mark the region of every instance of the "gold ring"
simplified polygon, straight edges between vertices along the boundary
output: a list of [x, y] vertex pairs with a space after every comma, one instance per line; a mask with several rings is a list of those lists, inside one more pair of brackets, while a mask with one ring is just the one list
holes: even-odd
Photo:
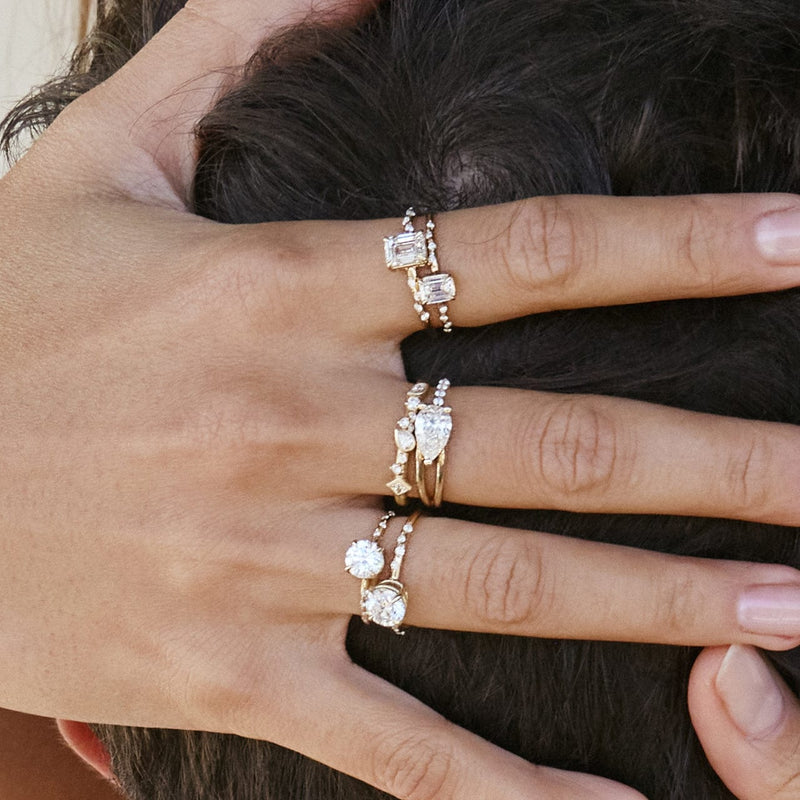
[[[440, 325], [445, 332], [451, 332], [453, 327], [449, 314], [448, 303], [456, 297], [455, 281], [451, 275], [440, 271], [437, 253], [437, 245], [434, 238], [435, 224], [434, 217], [428, 213], [424, 231], [415, 231], [414, 220], [416, 213], [413, 207], [408, 207], [402, 222], [403, 232], [394, 236], [384, 237], [384, 250], [386, 265], [391, 270], [406, 269], [407, 282], [412, 294], [414, 309], [423, 325], [427, 327], [431, 325], [431, 314], [427, 306], [437, 306]], [[420, 275], [417, 269], [423, 269], [426, 274]]]
[[429, 384], [422, 382], [418, 382], [411, 387], [407, 393], [404, 416], [396, 422], [394, 434], [394, 439], [396, 450], [395, 462], [390, 467], [393, 477], [386, 485], [392, 492], [398, 505], [405, 505], [408, 493], [413, 487], [406, 478], [408, 462], [416, 447], [416, 440], [414, 432], [414, 424], [417, 410], [422, 404], [422, 398], [429, 390]]
[[[419, 405], [414, 422], [414, 433], [416, 442], [415, 459], [415, 479], [420, 500], [427, 506], [439, 507], [442, 503], [446, 449], [452, 430], [452, 409], [444, 405], [446, 393], [450, 385], [450, 381], [444, 377], [437, 385], [432, 403]], [[434, 489], [432, 496], [428, 490], [427, 472], [435, 465]]]
[[397, 635], [403, 635], [404, 631], [400, 627], [406, 616], [408, 605], [408, 594], [400, 578], [401, 567], [406, 553], [406, 545], [414, 531], [414, 527], [421, 513], [415, 510], [407, 519], [396, 542], [392, 561], [390, 567], [391, 573], [389, 578], [376, 583], [370, 580], [362, 581], [361, 601], [362, 619], [367, 623], [372, 622], [383, 627], [391, 628]]

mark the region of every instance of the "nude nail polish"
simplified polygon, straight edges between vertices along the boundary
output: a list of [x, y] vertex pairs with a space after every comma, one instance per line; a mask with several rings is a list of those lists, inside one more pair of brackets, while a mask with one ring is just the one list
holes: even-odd
[[748, 739], [767, 740], [778, 734], [786, 714], [784, 694], [777, 682], [775, 676], [756, 649], [748, 646], [732, 645], [720, 665], [715, 681], [715, 688], [734, 724]]
[[764, 216], [756, 223], [755, 230], [757, 247], [765, 259], [777, 264], [800, 264], [800, 209], [795, 208], [771, 213]]
[[755, 634], [791, 637], [800, 636], [800, 585], [774, 584], [776, 585], [759, 585], [746, 588], [739, 597], [737, 610], [738, 622], [743, 631]]

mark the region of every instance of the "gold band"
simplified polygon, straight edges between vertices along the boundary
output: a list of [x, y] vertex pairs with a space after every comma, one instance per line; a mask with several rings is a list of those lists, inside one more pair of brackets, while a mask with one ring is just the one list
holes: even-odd
[[390, 467], [393, 477], [386, 485], [392, 492], [398, 505], [406, 505], [407, 495], [413, 487], [406, 478], [408, 461], [413, 455], [416, 445], [414, 426], [417, 410], [422, 404], [422, 399], [429, 389], [429, 384], [419, 381], [408, 390], [404, 408], [405, 414], [396, 424], [394, 434], [396, 453], [395, 461]]
[[390, 567], [390, 577], [377, 583], [372, 579], [361, 580], [361, 616], [365, 623], [372, 622], [381, 626], [391, 628], [397, 635], [403, 635], [404, 631], [400, 627], [406, 616], [408, 604], [408, 594], [400, 578], [401, 570], [406, 551], [406, 546], [413, 533], [421, 513], [418, 509], [408, 517], [396, 542], [392, 561]]
[[444, 467], [446, 455], [445, 450], [442, 450], [437, 458], [435, 462], [435, 478], [434, 489], [432, 499], [427, 489], [426, 476], [426, 471], [423, 459], [417, 454], [415, 461], [415, 481], [419, 497], [421, 501], [425, 506], [432, 507], [437, 507], [441, 506], [443, 495]]
[[[417, 410], [415, 421], [415, 437], [416, 441], [415, 460], [415, 481], [419, 497], [423, 504], [430, 507], [440, 507], [443, 497], [444, 469], [446, 458], [446, 449], [452, 430], [452, 421], [451, 408], [444, 406], [446, 393], [451, 384], [448, 379], [442, 378], [437, 385], [432, 403], [420, 406]], [[431, 467], [435, 468], [434, 487], [432, 495], [428, 489], [428, 472]]]
[[[387, 267], [391, 270], [406, 269], [407, 283], [412, 293], [413, 307], [424, 327], [431, 326], [431, 313], [427, 307], [435, 305], [438, 309], [440, 327], [446, 332], [452, 332], [453, 325], [450, 319], [448, 303], [456, 297], [455, 283], [452, 276], [439, 270], [437, 251], [437, 245], [434, 239], [435, 222], [433, 216], [428, 213], [424, 231], [415, 231], [414, 220], [416, 213], [413, 207], [409, 207], [402, 221], [403, 233], [384, 238], [384, 252]], [[427, 273], [421, 276], [418, 271], [421, 267]]]

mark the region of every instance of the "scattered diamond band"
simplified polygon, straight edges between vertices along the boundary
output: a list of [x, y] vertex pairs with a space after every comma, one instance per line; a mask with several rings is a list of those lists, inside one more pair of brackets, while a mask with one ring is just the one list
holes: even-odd
[[[417, 215], [413, 207], [408, 207], [402, 222], [403, 232], [394, 236], [384, 237], [384, 252], [387, 267], [391, 270], [406, 269], [407, 282], [412, 294], [414, 308], [425, 328], [431, 325], [431, 313], [427, 306], [437, 306], [439, 323], [443, 331], [451, 333], [453, 325], [450, 319], [448, 303], [456, 297], [455, 283], [452, 276], [439, 270], [437, 251], [437, 245], [434, 238], [435, 222], [432, 215], [427, 214], [424, 232], [414, 229], [414, 220]], [[426, 272], [422, 276], [419, 272], [420, 268]]]
[[416, 445], [416, 440], [414, 432], [414, 423], [417, 409], [422, 403], [421, 399], [428, 391], [430, 387], [427, 383], [420, 382], [413, 385], [407, 393], [403, 416], [396, 424], [394, 434], [396, 453], [395, 461], [390, 467], [393, 477], [386, 485], [392, 492], [398, 505], [405, 505], [408, 493], [414, 487], [406, 478], [409, 460], [413, 455]]

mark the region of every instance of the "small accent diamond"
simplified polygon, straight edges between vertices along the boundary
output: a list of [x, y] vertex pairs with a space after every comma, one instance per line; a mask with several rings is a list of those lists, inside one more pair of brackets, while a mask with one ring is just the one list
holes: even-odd
[[399, 497], [410, 492], [412, 487], [403, 477], [399, 476], [386, 484], [386, 485], [395, 495]]
[[414, 450], [416, 445], [415, 439], [413, 434], [411, 431], [402, 429], [395, 429], [394, 436], [397, 449], [404, 453], [408, 453]]

